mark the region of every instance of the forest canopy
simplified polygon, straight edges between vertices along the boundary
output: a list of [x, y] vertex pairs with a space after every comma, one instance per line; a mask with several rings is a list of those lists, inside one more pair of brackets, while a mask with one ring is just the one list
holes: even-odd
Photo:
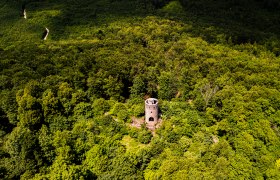
[[[280, 33], [280, 3], [276, 0], [181, 0], [177, 1], [163, 0], [35, 0], [2, 0], [0, 6], [0, 179], [248, 179], [280, 179]], [[143, 124], [141, 128], [131, 127], [132, 119], [144, 119], [144, 100], [150, 97], [157, 98], [159, 102], [161, 126], [154, 131], [149, 130]], [[46, 40], [41, 39], [46, 27], [50, 30]], [[26, 13], [26, 19], [22, 16], [23, 8]]]

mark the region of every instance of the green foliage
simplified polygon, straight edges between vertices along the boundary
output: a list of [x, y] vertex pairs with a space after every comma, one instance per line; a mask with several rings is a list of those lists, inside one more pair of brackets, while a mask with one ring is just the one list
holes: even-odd
[[58, 114], [59, 112], [59, 102], [57, 97], [55, 97], [54, 92], [53, 94], [52, 90], [49, 89], [47, 90], [43, 93], [42, 100], [42, 108], [44, 112], [44, 115], [45, 117], [51, 115]]
[[139, 142], [145, 144], [149, 143], [152, 137], [151, 131], [150, 133], [148, 130], [144, 129], [143, 130], [139, 132], [138, 137]]
[[108, 112], [110, 108], [110, 106], [108, 102], [106, 100], [102, 98], [94, 100], [93, 104], [92, 105], [93, 110], [92, 110], [95, 116], [102, 115], [104, 115], [104, 113]]
[[17, 95], [18, 111], [18, 116], [20, 125], [23, 126], [31, 128], [35, 128], [42, 123], [42, 108], [40, 103], [38, 99], [36, 98], [40, 97], [39, 92], [40, 92], [39, 88], [39, 84], [36, 82], [32, 82], [32, 81], [22, 90], [18, 91]]
[[[279, 2], [275, 0], [232, 0], [228, 1], [216, 0], [182, 0], [178, 1], [160, 0], [146, 1], [138, 0], [128, 1], [108, 0], [76, 1], [72, 0], [24, 1], [0, 1], [0, 173], [0, 179], [280, 179], [280, 141], [280, 77]], [[161, 124], [159, 128], [152, 132], [144, 127], [138, 129], [131, 126], [132, 116], [142, 119], [144, 115], [144, 99], [149, 97], [159, 98]], [[51, 29], [47, 41], [40, 40], [45, 27]], [[27, 19], [23, 19], [20, 15], [22, 4], [26, 3]]]
[[142, 98], [145, 94], [146, 91], [144, 79], [142, 76], [138, 76], [134, 78], [133, 81], [133, 85], [130, 90], [131, 98]]
[[143, 100], [141, 100], [141, 104], [136, 104], [132, 105], [131, 109], [133, 116], [139, 117], [143, 116], [145, 111], [145, 107], [143, 103]]
[[82, 103], [78, 103], [75, 107], [73, 111], [74, 111], [74, 117], [77, 118], [80, 116], [81, 116], [86, 119], [90, 118], [94, 115], [91, 114], [93, 114], [92, 112], [91, 105], [90, 103], [80, 102]]
[[139, 142], [143, 144], [147, 144], [151, 141], [152, 137], [152, 133], [148, 130], [147, 129], [142, 127], [140, 130], [135, 128], [130, 129], [129, 134], [130, 136], [134, 138]]
[[56, 116], [49, 116], [45, 119], [46, 123], [48, 123], [50, 130], [50, 131], [55, 132], [58, 130], [61, 131], [63, 130], [70, 129], [72, 125], [75, 121], [74, 117], [73, 119], [72, 117], [68, 118], [64, 116], [58, 115], [54, 115]]
[[127, 109], [125, 104], [121, 103], [115, 103], [115, 104], [110, 111], [110, 112], [112, 115], [116, 115], [122, 119], [119, 120], [125, 120], [121, 118], [126, 118], [127, 116]]
[[53, 161], [55, 157], [54, 146], [52, 144], [52, 138], [51, 134], [48, 129], [44, 124], [41, 129], [39, 131], [38, 139], [40, 147], [42, 152], [42, 156], [47, 160], [45, 161], [49, 163]]
[[9, 159], [6, 159], [5, 166], [7, 170], [12, 168], [12, 171], [7, 171], [10, 173], [7, 173], [5, 177], [10, 178], [14, 178], [18, 177], [22, 174], [29, 171], [34, 171], [34, 166], [39, 165], [40, 165], [39, 161], [41, 161], [41, 157], [38, 156], [38, 150], [36, 142], [36, 137], [32, 132], [32, 131], [24, 127], [17, 127], [13, 129], [13, 131], [9, 135], [4, 145], [4, 150], [9, 153]]
[[170, 73], [165, 73], [163, 72], [159, 78], [159, 89], [158, 94], [159, 98], [166, 100], [171, 100], [175, 95], [177, 91], [176, 86], [176, 80], [172, 74]]
[[175, 16], [179, 16], [184, 14], [184, 9], [180, 2], [181, 1], [172, 1], [170, 2], [162, 8], [162, 11], [165, 13], [167, 13], [167, 15]]

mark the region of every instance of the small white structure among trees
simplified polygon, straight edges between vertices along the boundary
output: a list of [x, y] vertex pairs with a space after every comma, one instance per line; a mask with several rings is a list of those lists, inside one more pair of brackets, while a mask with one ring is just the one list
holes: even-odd
[[22, 7], [22, 11], [21, 16], [25, 19], [27, 19], [26, 8], [25, 9], [25, 4], [23, 4]]
[[47, 39], [49, 33], [49, 29], [47, 28], [45, 28], [45, 30], [43, 34], [42, 39], [45, 40]]

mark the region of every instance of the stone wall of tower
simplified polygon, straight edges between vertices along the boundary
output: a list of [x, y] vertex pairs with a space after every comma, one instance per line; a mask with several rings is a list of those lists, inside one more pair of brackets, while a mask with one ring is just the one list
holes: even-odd
[[150, 125], [154, 125], [157, 124], [158, 120], [158, 100], [154, 98], [150, 98], [146, 100], [145, 101], [145, 122]]

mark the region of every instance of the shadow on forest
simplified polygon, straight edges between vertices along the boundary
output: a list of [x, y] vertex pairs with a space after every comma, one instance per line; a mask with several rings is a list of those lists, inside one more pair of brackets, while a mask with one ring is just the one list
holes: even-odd
[[132, 1], [127, 1], [101, 0], [93, 1], [95, 0], [87, 1], [81, 1], [71, 0], [66, 4], [61, 3], [63, 8], [62, 12], [59, 16], [52, 19], [51, 22], [52, 29], [55, 29], [55, 35], [54, 39], [67, 39], [69, 35], [65, 29], [66, 27], [71, 28], [75, 28], [79, 26], [86, 27], [94, 26], [98, 27], [110, 24], [112, 22], [130, 17], [144, 17], [146, 16], [145, 12], [144, 5], [140, 0]]
[[[274, 0], [230, 0], [226, 1], [222, 0], [188, 0], [190, 1], [182, 0], [180, 2], [185, 11], [184, 15], [169, 14], [163, 13], [159, 10], [164, 6], [168, 6], [169, 0], [157, 0], [149, 1], [137, 0], [133, 1], [119, 0], [80, 1], [72, 0], [64, 5], [63, 12], [60, 17], [53, 19], [52, 24], [54, 29], [57, 29], [57, 38], [62, 37], [67, 38], [64, 29], [67, 26], [75, 26], [82, 25], [86, 26], [93, 25], [100, 26], [105, 25], [117, 20], [128, 17], [145, 17], [149, 15], [154, 15], [177, 20], [188, 24], [192, 23], [192, 28], [191, 33], [195, 36], [201, 37], [211, 43], [220, 42], [237, 44], [252, 43], [268, 44], [270, 51], [273, 47], [269, 47], [272, 44], [279, 44], [280, 34], [279, 35], [280, 23], [280, 3]], [[174, 7], [174, 11], [178, 10]]]
[[[279, 44], [280, 34], [279, 35], [280, 23], [280, 2], [273, 0], [187, 0], [180, 0], [179, 6], [183, 6], [185, 13], [176, 16], [176, 12], [171, 14], [162, 13], [161, 8], [168, 5], [171, 1], [167, 0], [155, 0], [151, 1], [145, 0], [136, 0], [132, 1], [122, 0], [80, 0], [56, 1], [52, 0], [46, 1], [39, 1], [33, 0], [28, 4], [34, 11], [37, 7], [44, 8], [44, 4], [40, 7], [41, 2], [46, 5], [51, 9], [54, 6], [60, 6], [61, 12], [58, 16], [52, 17], [49, 21], [50, 28], [53, 29], [52, 38], [57, 40], [60, 39], [67, 39], [69, 36], [65, 28], [69, 28], [83, 26], [87, 27], [94, 26], [103, 26], [120, 19], [130, 17], [145, 17], [150, 15], [154, 15], [180, 21], [192, 25], [191, 34], [202, 38], [211, 43], [220, 42], [237, 44], [252, 43], [268, 44], [268, 49], [271, 49], [270, 44]], [[174, 11], [178, 10], [175, 7]]]
[[235, 44], [252, 43], [256, 42], [261, 43], [271, 38], [275, 38], [279, 40], [280, 14], [279, 12], [280, 8], [280, 2], [272, 0], [264, 1], [266, 0], [261, 0], [257, 1], [253, 0], [230, 0], [226, 1], [220, 0], [198, 0], [196, 1], [192, 0], [185, 3], [183, 0], [182, 4], [184, 5], [187, 15], [194, 22], [196, 33], [197, 33], [203, 36], [209, 41], [215, 41], [211, 35], [211, 26], [213, 26], [219, 33], [223, 33], [225, 35], [225, 39], [230, 41]]

